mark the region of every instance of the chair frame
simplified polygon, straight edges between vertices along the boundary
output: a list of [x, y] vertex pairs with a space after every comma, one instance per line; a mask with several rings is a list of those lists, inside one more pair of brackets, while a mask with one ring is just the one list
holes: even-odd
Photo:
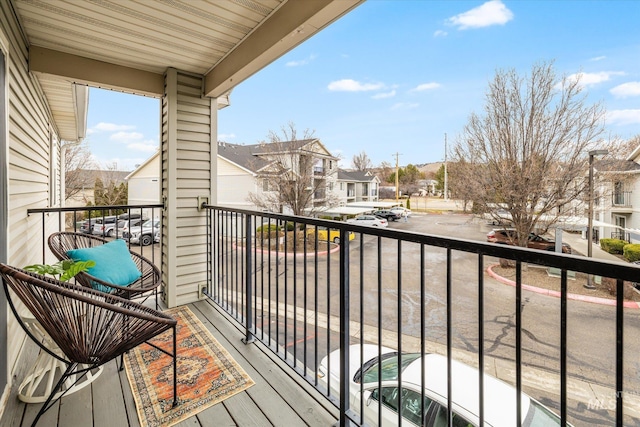
[[[63, 282], [0, 263], [0, 273], [8, 303], [19, 324], [30, 338], [45, 352], [66, 365], [66, 369], [51, 392], [33, 421], [32, 426], [36, 425], [41, 416], [66, 394], [72, 386], [63, 390], [64, 383], [71, 377], [76, 377], [74, 385], [90, 371], [99, 367], [145, 342], [173, 358], [173, 406], [177, 406], [177, 321], [171, 316], [130, 300], [67, 282]], [[12, 298], [12, 293], [17, 296], [59, 348], [61, 355], [49, 348], [33, 334], [20, 315]], [[148, 342], [152, 338], [171, 329], [173, 334], [173, 350], [169, 351]]]
[[[77, 282], [86, 287], [92, 288], [93, 282], [109, 287], [113, 288], [112, 294], [128, 299], [131, 299], [149, 292], [153, 292], [155, 299], [155, 308], [158, 309], [158, 292], [157, 290], [161, 283], [161, 274], [159, 269], [153, 262], [139, 254], [129, 250], [132, 259], [142, 274], [137, 280], [126, 286], [121, 286], [106, 282], [89, 274], [88, 272], [82, 272], [75, 276]], [[58, 260], [68, 260], [71, 258], [67, 255], [67, 251], [80, 248], [87, 248], [99, 246], [109, 242], [109, 241], [103, 238], [83, 233], [73, 232], [55, 232], [50, 235], [48, 239], [48, 245], [51, 251]]]

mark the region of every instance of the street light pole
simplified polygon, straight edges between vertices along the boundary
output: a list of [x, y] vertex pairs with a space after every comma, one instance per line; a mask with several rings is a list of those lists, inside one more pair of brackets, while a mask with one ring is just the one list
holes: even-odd
[[[593, 181], [593, 164], [594, 156], [608, 154], [608, 149], [601, 149], [599, 150], [595, 150], [589, 151], [589, 164], [588, 187], [588, 209], [587, 248], [587, 257], [591, 258], [592, 254], [593, 236], [592, 237], [593, 219], [593, 200], [594, 196]], [[592, 281], [592, 276], [590, 273], [587, 277], [587, 283], [583, 286], [588, 289], [594, 289], [596, 288]]]

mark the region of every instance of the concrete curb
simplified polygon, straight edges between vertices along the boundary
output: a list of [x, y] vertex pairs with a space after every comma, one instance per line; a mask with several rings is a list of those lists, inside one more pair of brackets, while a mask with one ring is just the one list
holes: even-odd
[[[604, 298], [587, 296], [569, 293], [567, 295], [567, 299], [610, 306], [616, 306], [616, 300]], [[522, 284], [522, 289], [540, 294], [558, 298], [561, 297], [561, 292], [546, 289], [524, 284]], [[493, 278], [502, 283], [515, 287], [516, 283], [509, 279], [503, 277], [494, 272], [492, 269], [500, 264], [494, 264], [486, 268], [488, 274]], [[637, 302], [631, 301], [625, 301], [622, 307], [638, 309], [640, 306]]]

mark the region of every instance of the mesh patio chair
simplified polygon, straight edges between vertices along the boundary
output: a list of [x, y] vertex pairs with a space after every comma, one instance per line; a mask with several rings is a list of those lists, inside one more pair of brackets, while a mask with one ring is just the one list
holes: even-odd
[[[126, 286], [119, 286], [102, 280], [93, 276], [86, 272], [82, 272], [75, 276], [76, 282], [87, 287], [92, 287], [93, 282], [102, 285], [107, 286], [113, 289], [112, 294], [128, 299], [132, 299], [146, 293], [153, 293], [155, 297], [155, 308], [158, 309], [158, 299], [157, 290], [161, 282], [161, 275], [159, 269], [148, 259], [134, 252], [129, 251], [132, 259], [142, 274], [137, 280]], [[60, 260], [65, 260], [69, 259], [67, 252], [73, 249], [88, 248], [95, 247], [109, 242], [105, 239], [83, 233], [69, 232], [57, 232], [50, 235], [48, 239], [48, 244], [53, 254]]]
[[[54, 405], [69, 390], [59, 393], [70, 377], [80, 381], [86, 374], [163, 332], [172, 329], [173, 335], [173, 346], [172, 351], [148, 344], [173, 358], [174, 407], [177, 401], [176, 320], [168, 315], [132, 301], [75, 284], [62, 282], [0, 263], [0, 273], [8, 302], [18, 322], [30, 338], [52, 357], [64, 363], [66, 368], [37, 415], [31, 426], [35, 426], [42, 414]], [[49, 348], [33, 334], [20, 315], [13, 300], [15, 294], [56, 345], [56, 349]]]

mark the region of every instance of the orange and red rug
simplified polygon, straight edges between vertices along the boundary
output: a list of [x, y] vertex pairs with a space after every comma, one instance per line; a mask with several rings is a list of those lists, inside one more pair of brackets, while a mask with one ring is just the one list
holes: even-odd
[[[145, 343], [130, 351], [125, 357], [125, 367], [135, 401], [141, 427], [168, 427], [194, 415], [203, 410], [250, 387], [254, 382], [217, 341], [188, 307], [178, 307], [165, 311], [178, 320], [177, 328], [178, 380], [178, 405], [173, 408], [173, 373], [172, 358]], [[172, 332], [168, 331], [151, 340], [155, 344], [170, 351], [172, 346]]]

